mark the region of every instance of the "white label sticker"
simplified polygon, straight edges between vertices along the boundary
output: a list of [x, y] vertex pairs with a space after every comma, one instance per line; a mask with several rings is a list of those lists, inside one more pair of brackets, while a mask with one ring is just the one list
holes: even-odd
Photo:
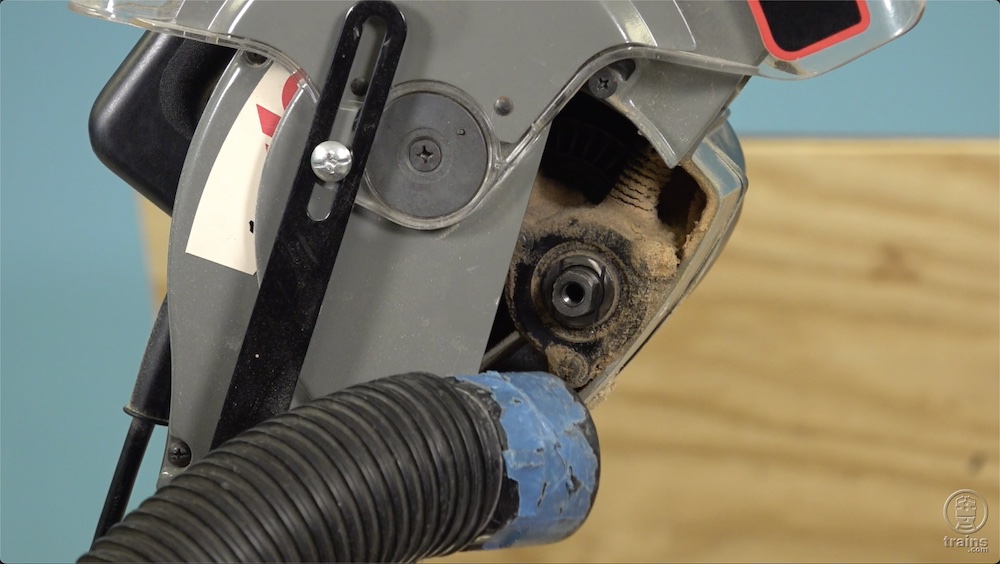
[[194, 218], [185, 252], [253, 276], [257, 270], [252, 222], [255, 216], [258, 189], [268, 147], [279, 120], [297, 86], [296, 77], [277, 64], [272, 64], [261, 79], [235, 120], [222, 145], [210, 172]]

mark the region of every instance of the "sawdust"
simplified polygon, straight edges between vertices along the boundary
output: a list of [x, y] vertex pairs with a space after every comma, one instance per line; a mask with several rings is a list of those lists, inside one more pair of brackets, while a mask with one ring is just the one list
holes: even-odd
[[557, 344], [546, 347], [545, 352], [550, 372], [560, 376], [572, 387], [577, 389], [583, 387], [589, 380], [590, 369], [589, 364], [583, 355], [564, 345]]
[[[686, 257], [691, 255], [704, 238], [710, 225], [716, 216], [718, 208], [718, 199], [712, 191], [698, 188], [703, 201], [699, 202], [701, 208], [696, 215], [692, 205], [691, 227], [682, 248], [681, 256]], [[684, 170], [698, 186], [711, 185], [711, 181], [697, 168], [692, 167]]]
[[604, 385], [599, 388], [589, 397], [585, 399], [585, 403], [590, 410], [592, 410], [604, 402], [614, 390], [617, 384], [617, 380], [611, 379]]
[[[674, 278], [683, 258], [703, 237], [710, 219], [707, 197], [694, 178], [684, 170], [667, 168], [651, 146], [630, 160], [607, 196], [598, 204], [590, 203], [580, 192], [540, 174], [532, 193], [505, 293], [516, 326], [532, 345], [545, 353], [549, 369], [578, 390], [617, 362], [646, 326], [652, 323], [671, 290]], [[542, 290], [542, 279], [551, 264], [570, 253], [597, 257], [612, 268], [621, 283], [618, 301], [610, 317], [596, 326], [580, 329], [566, 328], [551, 316], [549, 300]], [[677, 189], [666, 201], [663, 194]], [[664, 213], [664, 203], [673, 206]]]

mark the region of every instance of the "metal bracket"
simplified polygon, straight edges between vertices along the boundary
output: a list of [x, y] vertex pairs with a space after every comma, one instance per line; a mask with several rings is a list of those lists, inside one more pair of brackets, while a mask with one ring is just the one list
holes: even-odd
[[[214, 448], [246, 429], [289, 408], [298, 379], [363, 176], [365, 167], [395, 74], [407, 33], [406, 23], [398, 8], [390, 1], [365, 1], [355, 5], [348, 11], [325, 84], [320, 96], [306, 143], [261, 284], [212, 442]], [[316, 220], [308, 214], [308, 203], [318, 182], [311, 164], [312, 148], [328, 140], [349, 79], [365, 23], [374, 17], [384, 21], [385, 34], [356, 125], [352, 144], [353, 162], [352, 169], [336, 189], [331, 210], [326, 219]]]

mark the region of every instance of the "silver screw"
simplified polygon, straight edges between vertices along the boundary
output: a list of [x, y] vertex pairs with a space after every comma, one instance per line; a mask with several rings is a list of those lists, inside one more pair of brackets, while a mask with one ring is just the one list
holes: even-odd
[[441, 149], [438, 143], [431, 139], [424, 138], [414, 141], [409, 148], [409, 160], [410, 164], [416, 171], [423, 172], [430, 172], [438, 168], [441, 162]]
[[348, 175], [352, 166], [352, 155], [349, 149], [341, 143], [334, 141], [324, 141], [315, 147], [311, 155], [311, 168], [318, 178], [325, 182], [334, 182], [342, 180]]

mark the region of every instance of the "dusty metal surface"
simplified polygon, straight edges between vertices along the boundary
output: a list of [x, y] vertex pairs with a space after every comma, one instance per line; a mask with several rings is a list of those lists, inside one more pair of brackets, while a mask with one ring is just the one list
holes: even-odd
[[[548, 369], [579, 389], [606, 370], [612, 362], [621, 358], [645, 326], [655, 322], [656, 314], [672, 289], [675, 275], [687, 249], [697, 246], [705, 232], [698, 227], [711, 222], [712, 207], [707, 205], [708, 197], [683, 169], [669, 170], [651, 146], [631, 155], [620, 177], [606, 197], [595, 205], [580, 192], [541, 174], [534, 187], [504, 293], [518, 331], [547, 358]], [[569, 325], [554, 314], [551, 302], [558, 298], [545, 283], [546, 272], [569, 256], [590, 257], [608, 266], [619, 281], [609, 313], [600, 320], [583, 328]]]

